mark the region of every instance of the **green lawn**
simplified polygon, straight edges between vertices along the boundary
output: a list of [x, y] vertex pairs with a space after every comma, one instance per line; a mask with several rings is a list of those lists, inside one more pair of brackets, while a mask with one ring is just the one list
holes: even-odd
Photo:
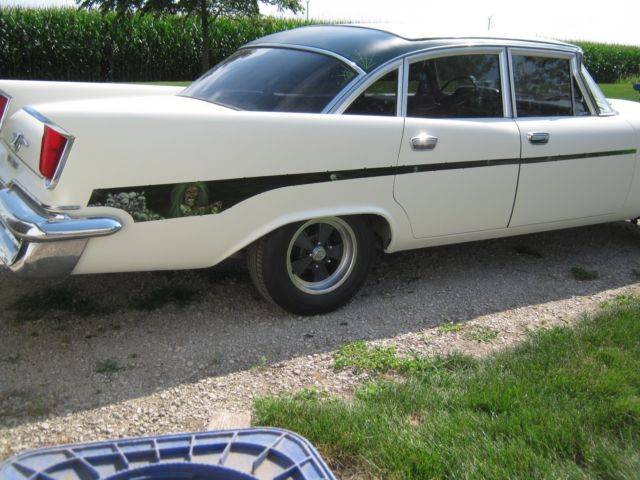
[[640, 101], [640, 92], [634, 90], [632, 82], [623, 82], [625, 83], [605, 84], [600, 84], [601, 89], [607, 98], [620, 99], [632, 100], [636, 101]]
[[[640, 299], [622, 297], [594, 317], [583, 319], [576, 329], [560, 328], [534, 334], [518, 347], [479, 361], [463, 357], [432, 359], [401, 359], [390, 349], [368, 349], [362, 342], [346, 346], [336, 355], [336, 368], [355, 368], [379, 373], [377, 379], [361, 387], [352, 403], [308, 391], [291, 398], [265, 398], [257, 400], [255, 424], [282, 427], [301, 433], [316, 444], [340, 476], [357, 472], [357, 478], [424, 479], [440, 478], [463, 479], [638, 479], [640, 470]], [[402, 382], [385, 380], [381, 373], [391, 371], [405, 378]]]

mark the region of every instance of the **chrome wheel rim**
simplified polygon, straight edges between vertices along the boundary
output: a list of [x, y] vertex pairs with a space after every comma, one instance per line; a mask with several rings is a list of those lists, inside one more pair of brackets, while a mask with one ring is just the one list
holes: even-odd
[[327, 293], [334, 290], [344, 283], [353, 270], [357, 253], [357, 243], [355, 235], [350, 226], [342, 219], [335, 217], [308, 220], [293, 235], [287, 251], [287, 271], [292, 282], [297, 288], [306, 293], [318, 295]]

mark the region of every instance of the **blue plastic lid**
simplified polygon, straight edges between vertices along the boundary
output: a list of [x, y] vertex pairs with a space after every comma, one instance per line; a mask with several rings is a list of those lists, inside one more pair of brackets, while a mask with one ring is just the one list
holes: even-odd
[[634, 89], [640, 92], [640, 81], [639, 83], [635, 83], [634, 85]]
[[16, 456], [0, 465], [0, 480], [9, 480], [241, 480], [336, 480], [314, 447], [305, 439], [293, 433], [276, 429], [257, 428], [232, 431], [220, 431], [127, 439], [65, 446], [29, 451]]

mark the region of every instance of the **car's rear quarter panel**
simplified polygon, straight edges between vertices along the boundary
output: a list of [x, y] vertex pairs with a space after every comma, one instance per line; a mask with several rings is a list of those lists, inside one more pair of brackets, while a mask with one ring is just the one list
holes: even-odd
[[[257, 177], [388, 167], [396, 165], [404, 120], [397, 118], [245, 112], [234, 111], [196, 100], [178, 97], [163, 100], [150, 97], [126, 101], [124, 105], [115, 100], [106, 103], [76, 102], [42, 105], [41, 110], [77, 137], [59, 185], [59, 202], [80, 204], [82, 208], [77, 213], [107, 214], [121, 219], [124, 225], [119, 234], [90, 241], [74, 273], [84, 273], [207, 267], [217, 263], [277, 227], [299, 220], [321, 216], [364, 213], [381, 215], [388, 220], [396, 238], [409, 235], [410, 229], [405, 213], [393, 199], [393, 175], [327, 182], [274, 189], [249, 198], [217, 214], [136, 222], [124, 211], [105, 207], [86, 209], [93, 190], [115, 188], [144, 190], [144, 186], [225, 179], [244, 179], [248, 182]], [[215, 192], [210, 192], [210, 199], [215, 201]]]

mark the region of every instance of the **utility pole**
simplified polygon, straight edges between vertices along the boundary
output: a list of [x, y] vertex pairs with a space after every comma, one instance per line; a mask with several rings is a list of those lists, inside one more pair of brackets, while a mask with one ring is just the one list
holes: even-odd
[[488, 17], [488, 26], [487, 28], [489, 32], [491, 30], [493, 17], [495, 16], [495, 13], [494, 13]]
[[309, 8], [310, 0], [306, 0], [306, 20], [309, 21]]

